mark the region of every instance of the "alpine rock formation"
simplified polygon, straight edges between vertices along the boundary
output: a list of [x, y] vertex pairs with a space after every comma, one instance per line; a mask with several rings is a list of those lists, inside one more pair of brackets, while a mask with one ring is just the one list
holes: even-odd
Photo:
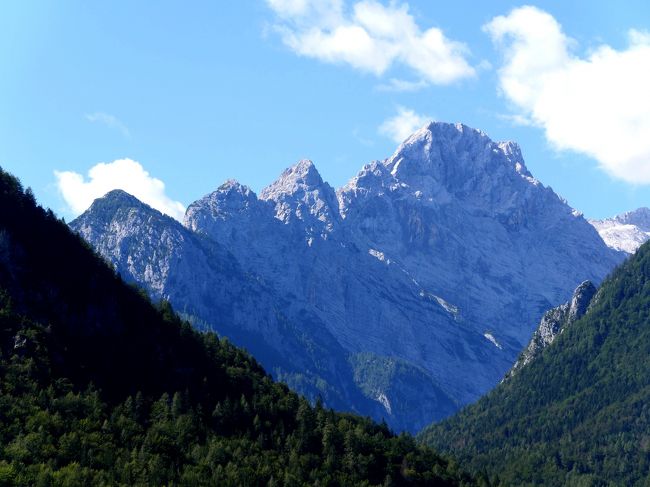
[[326, 404], [385, 419], [394, 429], [414, 431], [457, 410], [498, 383], [529, 339], [544, 311], [570, 298], [575, 287], [586, 279], [599, 283], [624, 255], [605, 246], [595, 229], [576, 210], [529, 174], [518, 146], [513, 142], [495, 143], [484, 133], [461, 124], [430, 123], [409, 137], [390, 158], [366, 165], [345, 187], [336, 190], [324, 181], [311, 161], [300, 161], [257, 195], [250, 188], [231, 180], [189, 206], [182, 225], [121, 192], [111, 192], [70, 225], [117, 267], [122, 276], [143, 286], [154, 298], [166, 298], [198, 327], [214, 329], [249, 349], [273, 375], [312, 398], [321, 396]]
[[516, 372], [533, 361], [547, 347], [569, 326], [582, 317], [587, 311], [597, 291], [596, 287], [589, 281], [585, 281], [576, 288], [571, 300], [546, 312], [543, 317], [529, 344], [520, 356], [506, 376], [504, 380], [511, 378]]
[[644, 243], [650, 238], [650, 208], [643, 207], [636, 210], [624, 213], [611, 218], [600, 220], [590, 220], [590, 222], [597, 230], [606, 244], [613, 249], [632, 254]]

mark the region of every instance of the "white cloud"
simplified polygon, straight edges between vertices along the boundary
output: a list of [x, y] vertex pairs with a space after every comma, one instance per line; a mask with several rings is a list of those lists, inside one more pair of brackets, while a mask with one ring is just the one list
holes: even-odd
[[405, 80], [394, 78], [390, 78], [387, 83], [379, 85], [377, 88], [380, 91], [405, 92], [414, 92], [424, 88], [429, 85], [426, 81], [422, 80], [415, 81]]
[[380, 133], [389, 137], [397, 143], [401, 143], [413, 133], [432, 120], [431, 117], [418, 114], [414, 111], [401, 106], [398, 106], [398, 112], [395, 116], [385, 120], [379, 128]]
[[78, 215], [87, 209], [94, 200], [103, 196], [110, 191], [116, 189], [121, 189], [129, 193], [145, 203], [178, 220], [182, 220], [185, 209], [183, 204], [168, 197], [165, 193], [165, 184], [160, 180], [151, 176], [139, 163], [130, 159], [120, 159], [109, 163], [98, 163], [89, 170], [87, 181], [81, 174], [70, 171], [55, 171], [58, 188], [73, 215]]
[[324, 15], [335, 17], [340, 17], [342, 10], [342, 0], [267, 0], [268, 5], [281, 17], [290, 19], [303, 18], [309, 15]]
[[96, 112], [94, 113], [85, 115], [86, 120], [92, 123], [101, 123], [105, 125], [110, 128], [115, 129], [122, 133], [123, 137], [130, 138], [130, 132], [127, 126], [115, 116], [102, 112]]
[[510, 123], [515, 126], [525, 126], [527, 127], [536, 125], [529, 118], [525, 116], [518, 113], [513, 113], [515, 114], [509, 113], [504, 114], [500, 113], [497, 113], [496, 116], [498, 119], [503, 120]]
[[582, 56], [575, 54], [576, 42], [564, 34], [560, 24], [549, 14], [535, 7], [525, 6], [514, 10], [507, 15], [496, 17], [483, 27], [503, 53], [504, 60], [499, 72], [500, 90], [513, 104], [519, 116], [544, 129], [547, 138], [557, 149], [569, 149], [594, 157], [603, 169], [613, 176], [632, 183], [650, 183], [650, 97], [647, 90], [650, 85], [650, 34], [632, 29], [629, 33], [629, 46], [619, 51], [605, 44]]
[[434, 84], [446, 84], [475, 75], [475, 70], [466, 62], [467, 49], [464, 44], [448, 39], [440, 29], [433, 27], [422, 31], [408, 9], [408, 5], [392, 2], [386, 6], [374, 0], [362, 0], [354, 3], [348, 14], [342, 0], [267, 0], [267, 4], [276, 12], [280, 22], [275, 26], [285, 44], [298, 54], [327, 62], [347, 64], [357, 69], [381, 76], [392, 66], [400, 64], [409, 68], [424, 82]]

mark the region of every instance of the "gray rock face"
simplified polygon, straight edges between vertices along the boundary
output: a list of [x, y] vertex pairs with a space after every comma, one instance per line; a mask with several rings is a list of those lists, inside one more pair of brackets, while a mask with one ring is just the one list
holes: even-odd
[[650, 209], [643, 207], [636, 210], [624, 213], [611, 218], [600, 220], [590, 220], [589, 222], [594, 226], [601, 236], [604, 241], [610, 248], [632, 254], [644, 243], [650, 239]]
[[584, 316], [593, 300], [597, 290], [593, 284], [589, 281], [585, 281], [577, 287], [570, 301], [567, 302], [546, 312], [526, 349], [522, 353], [519, 358], [510, 371], [506, 375], [504, 381], [516, 374], [523, 367], [531, 363], [548, 346], [554, 341], [556, 337], [577, 320]]
[[[347, 359], [348, 354], [314, 313], [307, 309], [292, 306], [257, 276], [247, 273], [230, 252], [213, 241], [191, 231], [176, 221], [151, 208], [123, 191], [116, 190], [95, 201], [89, 210], [71, 223], [71, 227], [88, 241], [115, 266], [125, 280], [136, 283], [148, 291], [154, 300], [166, 299], [199, 329], [215, 330], [248, 349], [268, 370], [312, 398], [321, 397], [334, 407], [377, 415], [380, 408], [357, 391], [353, 371]], [[218, 191], [223, 191], [232, 211], [245, 203], [246, 190], [239, 186], [234, 197], [230, 186], [223, 185]]]
[[327, 404], [386, 419], [393, 428], [413, 431], [451, 413], [493, 387], [510, 367], [545, 310], [569, 298], [576, 284], [586, 279], [599, 282], [623, 257], [605, 246], [595, 229], [553, 192], [534, 179], [525, 166], [519, 147], [512, 142], [494, 143], [483, 133], [460, 124], [432, 123], [414, 134], [388, 159], [366, 165], [346, 186], [336, 191], [323, 181], [311, 161], [302, 161], [287, 170], [258, 196], [248, 188], [232, 180], [188, 207], [183, 226], [163, 217], [133, 216], [135, 203], [113, 204], [100, 212], [101, 199], [72, 225], [128, 278], [140, 283], [155, 296], [164, 297], [203, 326], [218, 330], [250, 349], [271, 372], [300, 391], [323, 396]]

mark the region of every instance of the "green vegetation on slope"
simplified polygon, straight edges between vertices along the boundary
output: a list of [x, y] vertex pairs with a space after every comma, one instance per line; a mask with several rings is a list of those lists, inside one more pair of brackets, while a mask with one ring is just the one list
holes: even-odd
[[19, 181], [0, 170], [0, 485], [470, 485], [474, 482], [453, 463], [416, 444], [409, 435], [393, 436], [386, 427], [351, 415], [338, 414], [310, 404], [270, 378], [251, 357], [213, 334], [200, 334], [179, 319], [165, 302], [156, 308], [140, 292], [124, 284], [119, 277], [54, 215], [37, 206], [30, 191], [23, 191]]
[[507, 485], [646, 485], [650, 480], [650, 244], [646, 244], [603, 283], [586, 315], [570, 326], [530, 364], [485, 397], [448, 420], [428, 428], [419, 435], [422, 441], [455, 455], [476, 471], [484, 469]]

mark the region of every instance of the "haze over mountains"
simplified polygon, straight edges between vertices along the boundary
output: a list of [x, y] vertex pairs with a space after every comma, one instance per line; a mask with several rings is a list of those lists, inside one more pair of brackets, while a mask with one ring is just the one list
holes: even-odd
[[229, 181], [188, 207], [183, 226], [118, 190], [100, 199], [70, 225], [117, 267], [122, 276], [143, 286], [154, 298], [166, 298], [198, 327], [215, 330], [249, 349], [273, 375], [311, 398], [321, 396], [328, 405], [386, 419], [393, 428], [414, 431], [472, 401], [498, 383], [528, 341], [543, 312], [569, 299], [577, 285], [587, 279], [598, 284], [626, 255], [607, 247], [594, 228], [549, 188], [537, 181], [527, 170], [519, 147], [513, 142], [495, 143], [484, 133], [461, 124], [431, 123], [412, 135], [388, 159], [367, 164], [347, 185], [337, 190], [325, 183], [311, 161], [299, 161], [258, 195], [239, 182]]

